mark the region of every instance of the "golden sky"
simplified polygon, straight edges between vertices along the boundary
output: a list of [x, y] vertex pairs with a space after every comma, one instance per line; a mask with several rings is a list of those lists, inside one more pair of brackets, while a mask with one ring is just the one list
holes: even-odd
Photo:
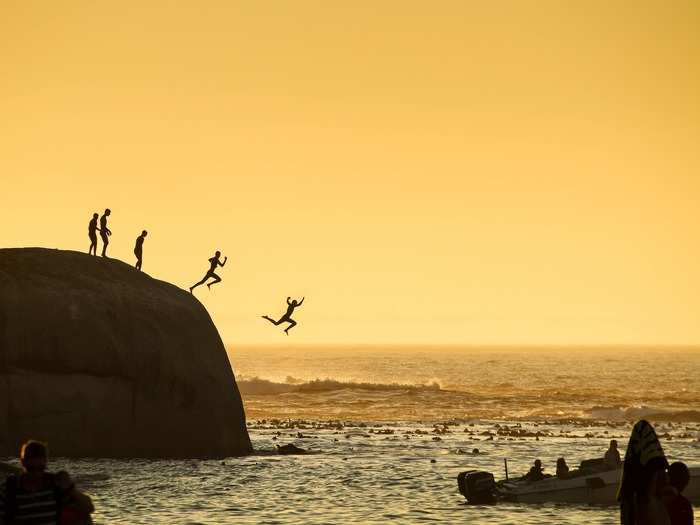
[[533, 343], [700, 343], [700, 2], [694, 1], [314, 1], [4, 1], [0, 2], [0, 245], [43, 246], [88, 251], [87, 225], [92, 213], [111, 207], [112, 256], [131, 262], [134, 239], [146, 227], [144, 271], [185, 288], [201, 278], [215, 249], [230, 257], [219, 286], [195, 291], [211, 313], [226, 342], [286, 343], [285, 335], [258, 317], [282, 314], [286, 296], [307, 296], [291, 336], [295, 342]]

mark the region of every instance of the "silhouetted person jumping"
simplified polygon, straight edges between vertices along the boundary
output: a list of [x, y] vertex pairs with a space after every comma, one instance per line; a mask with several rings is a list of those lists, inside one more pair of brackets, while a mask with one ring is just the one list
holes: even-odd
[[287, 335], [289, 330], [295, 326], [296, 326], [297, 322], [291, 319], [291, 315], [296, 307], [301, 306], [305, 298], [303, 297], [301, 301], [297, 302], [295, 299], [290, 301], [291, 297], [287, 297], [287, 301], [288, 307], [286, 312], [280, 319], [276, 321], [266, 315], [263, 315], [262, 318], [266, 319], [276, 326], [280, 324], [286, 322], [290, 325], [284, 330]]
[[89, 236], [91, 242], [89, 250], [89, 254], [96, 256], [97, 244], [97, 238], [96, 231], [98, 231], [97, 224], [98, 218], [100, 216], [96, 213], [94, 213], [90, 221], [88, 230]]
[[147, 235], [147, 231], [143, 230], [140, 236], [137, 237], [134, 250], [134, 253], [137, 258], [137, 261], [135, 267], [137, 270], [141, 271], [142, 264], [143, 246], [144, 240]]
[[102, 256], [106, 258], [106, 252], [109, 241], [108, 237], [111, 236], [112, 233], [107, 226], [107, 219], [111, 214], [111, 209], [106, 209], [104, 213], [100, 219], [100, 236], [103, 242]]
[[220, 257], [221, 255], [220, 251], [216, 251], [215, 256], [207, 260], [210, 262], [210, 268], [207, 272], [203, 279], [189, 288], [190, 292], [192, 293], [194, 288], [200, 285], [205, 283], [210, 277], [216, 279], [206, 285], [210, 289], [212, 285], [217, 283], [222, 280], [215, 272], [218, 266], [223, 267], [227, 261], [227, 257], [225, 257], [223, 262], [220, 261]]

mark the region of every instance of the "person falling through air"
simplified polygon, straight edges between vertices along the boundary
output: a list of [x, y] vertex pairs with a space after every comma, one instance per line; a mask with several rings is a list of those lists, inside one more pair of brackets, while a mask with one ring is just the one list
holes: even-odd
[[266, 315], [263, 315], [262, 318], [266, 319], [276, 326], [280, 324], [286, 322], [290, 325], [284, 330], [287, 335], [289, 335], [289, 330], [295, 326], [298, 323], [292, 319], [291, 316], [293, 312], [296, 307], [301, 306], [305, 298], [303, 297], [298, 303], [295, 299], [290, 301], [291, 297], [287, 297], [287, 301], [288, 307], [286, 312], [280, 319], [276, 321]]
[[218, 266], [223, 267], [227, 261], [227, 257], [225, 257], [223, 262], [220, 261], [220, 257], [221, 255], [220, 251], [216, 251], [215, 256], [209, 259], [210, 264], [210, 268], [207, 272], [203, 279], [189, 288], [191, 294], [197, 286], [205, 283], [210, 277], [216, 279], [206, 285], [211, 290], [211, 286], [221, 281], [222, 280], [215, 272]]
[[94, 213], [89, 223], [88, 234], [89, 232], [89, 238], [91, 242], [89, 249], [89, 254], [96, 256], [97, 244], [97, 236], [96, 231], [99, 231], [97, 227], [98, 216], [99, 217], [98, 213]]
[[111, 209], [106, 209], [104, 213], [100, 219], [100, 236], [103, 242], [102, 257], [107, 257], [106, 253], [107, 247], [109, 243], [109, 236], [111, 236], [112, 232], [107, 226], [107, 219], [111, 214]]
[[137, 237], [134, 250], [134, 253], [137, 258], [137, 263], [136, 261], [135, 268], [141, 272], [142, 263], [143, 251], [143, 245], [145, 238], [147, 235], [147, 231], [143, 230], [140, 236]]

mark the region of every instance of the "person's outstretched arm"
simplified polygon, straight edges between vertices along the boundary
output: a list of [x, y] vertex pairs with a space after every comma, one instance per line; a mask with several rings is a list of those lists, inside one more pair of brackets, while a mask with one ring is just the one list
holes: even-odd
[[305, 297], [304, 296], [300, 302], [299, 302], [297, 306], [301, 306], [304, 301]]
[[225, 257], [223, 262], [220, 262], [219, 260], [219, 264], [222, 268], [224, 266], [227, 260], [227, 257]]
[[290, 305], [291, 305], [291, 297], [287, 297], [287, 304]]

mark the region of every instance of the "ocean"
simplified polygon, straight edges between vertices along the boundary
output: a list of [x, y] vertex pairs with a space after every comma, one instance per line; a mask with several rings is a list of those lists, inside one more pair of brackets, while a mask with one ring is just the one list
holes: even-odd
[[[689, 348], [586, 348], [334, 347], [230, 347], [229, 354], [242, 394], [256, 456], [215, 461], [75, 460], [55, 459], [53, 467], [70, 469], [96, 501], [98, 524], [254, 524], [410, 523], [619, 524], [617, 507], [561, 504], [468, 506], [457, 490], [456, 477], [460, 471], [475, 469], [491, 471], [500, 479], [506, 457], [511, 475], [524, 474], [536, 457], [542, 460], [546, 473], [554, 473], [556, 458], [565, 457], [572, 468], [584, 459], [603, 456], [610, 439], [618, 439], [623, 455], [633, 422], [642, 417], [652, 419], [668, 457], [700, 466], [700, 350]], [[275, 447], [290, 442], [311, 452], [302, 456], [274, 455]]]
[[640, 417], [661, 416], [668, 420], [700, 422], [700, 348], [523, 348], [425, 347], [357, 347], [271, 348], [231, 348], [230, 357], [250, 418], [276, 417], [367, 420], [387, 422], [477, 418], [515, 420], [538, 418], [633, 420]]

